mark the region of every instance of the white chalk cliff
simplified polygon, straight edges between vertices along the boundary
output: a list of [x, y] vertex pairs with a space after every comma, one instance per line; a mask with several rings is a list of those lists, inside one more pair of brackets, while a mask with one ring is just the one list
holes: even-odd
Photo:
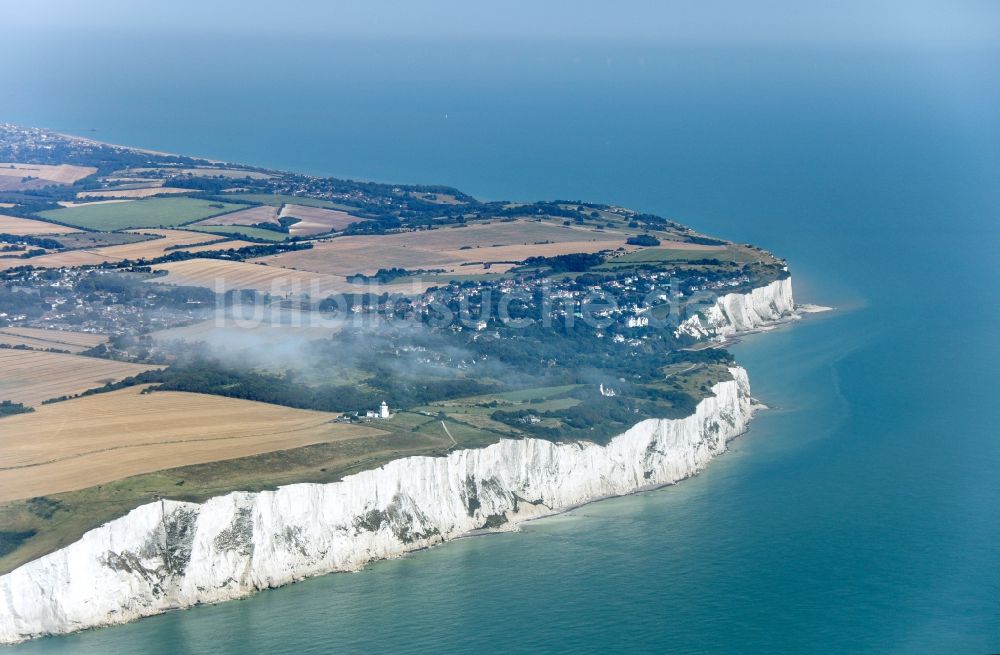
[[[243, 597], [263, 589], [330, 572], [356, 570], [370, 561], [398, 556], [483, 529], [510, 529], [522, 522], [599, 499], [675, 483], [698, 472], [746, 428], [754, 410], [746, 371], [734, 366], [731, 380], [719, 382], [685, 419], [645, 419], [607, 443], [554, 443], [540, 439], [504, 440], [482, 449], [459, 450], [442, 457], [406, 457], [330, 484], [295, 484], [260, 493], [234, 492], [199, 504], [166, 500], [140, 506], [126, 515], [88, 532], [78, 541], [0, 577], [0, 643], [15, 643], [29, 638], [121, 623], [173, 609]], [[784, 280], [736, 299], [720, 298], [721, 317], [712, 320], [714, 329], [755, 329], [785, 316], [792, 308], [790, 281]]]
[[683, 321], [675, 331], [675, 336], [688, 335], [699, 339], [708, 338], [725, 338], [741, 332], [749, 332], [768, 327], [780, 320], [793, 317], [795, 310], [791, 279], [787, 277], [761, 287], [755, 288], [749, 293], [731, 293], [717, 297], [712, 304]]

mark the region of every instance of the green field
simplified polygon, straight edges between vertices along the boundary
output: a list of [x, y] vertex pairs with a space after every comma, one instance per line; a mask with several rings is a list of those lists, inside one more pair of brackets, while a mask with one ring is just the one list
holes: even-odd
[[89, 230], [110, 231], [133, 228], [175, 227], [214, 216], [246, 208], [246, 205], [210, 201], [185, 197], [169, 197], [144, 199], [121, 203], [96, 204], [85, 206], [63, 208], [39, 212], [38, 216], [44, 219]]
[[289, 235], [281, 232], [247, 226], [234, 225], [230, 226], [207, 226], [199, 225], [197, 226], [185, 226], [185, 229], [196, 231], [235, 237], [242, 235], [253, 238], [278, 242], [287, 239]]
[[336, 209], [344, 211], [354, 211], [358, 208], [340, 204], [333, 202], [314, 198], [277, 194], [264, 194], [238, 193], [236, 194], [226, 194], [219, 196], [236, 201], [244, 201], [255, 202], [276, 207], [280, 207], [285, 204], [294, 204], [306, 206], [332, 209]]

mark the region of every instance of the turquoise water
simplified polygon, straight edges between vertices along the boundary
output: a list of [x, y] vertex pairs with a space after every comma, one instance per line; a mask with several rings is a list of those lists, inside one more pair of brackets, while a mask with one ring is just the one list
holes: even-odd
[[178, 51], [172, 58], [130, 57], [95, 36], [79, 36], [87, 58], [66, 61], [35, 43], [2, 42], [36, 53], [35, 66], [10, 71], [0, 103], [0, 118], [84, 133], [109, 141], [314, 172], [387, 180], [448, 183], [486, 198], [578, 198], [616, 202], [667, 215], [712, 233], [761, 244], [790, 259], [799, 300], [838, 307], [773, 333], [753, 336], [734, 349], [769, 410], [703, 474], [674, 488], [599, 503], [527, 526], [521, 533], [463, 540], [350, 575], [326, 576], [236, 602], [155, 617], [130, 625], [26, 644], [15, 653], [313, 653], [367, 651], [759, 652], [980, 653], [1000, 651], [1000, 438], [1000, 403], [996, 403], [1000, 192], [1000, 75], [995, 52], [669, 48], [640, 44], [284, 43], [136, 41], [144, 52]]

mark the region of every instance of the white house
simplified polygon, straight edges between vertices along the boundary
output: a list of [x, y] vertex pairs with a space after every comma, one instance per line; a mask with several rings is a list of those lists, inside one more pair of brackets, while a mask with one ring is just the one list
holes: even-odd
[[630, 316], [627, 320], [627, 327], [631, 328], [640, 327], [644, 327], [648, 326], [649, 322], [648, 317], [644, 316]]

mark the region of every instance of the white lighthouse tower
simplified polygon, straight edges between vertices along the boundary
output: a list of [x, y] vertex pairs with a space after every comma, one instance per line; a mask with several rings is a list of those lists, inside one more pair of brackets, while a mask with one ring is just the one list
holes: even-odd
[[379, 413], [379, 419], [389, 419], [389, 408], [386, 402], [384, 401], [380, 404]]

